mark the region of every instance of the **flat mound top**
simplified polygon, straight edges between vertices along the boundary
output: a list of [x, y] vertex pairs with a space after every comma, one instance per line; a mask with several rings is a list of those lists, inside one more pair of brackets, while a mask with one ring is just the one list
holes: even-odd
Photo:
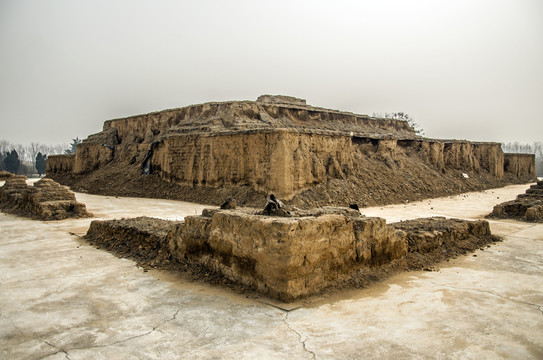
[[[305, 100], [289, 96], [277, 95], [262, 95], [255, 101], [240, 101], [212, 102], [132, 116], [124, 118], [109, 120], [104, 123], [104, 131], [111, 129], [117, 129], [122, 132], [126, 131], [133, 132], [151, 131], [154, 135], [167, 136], [182, 134], [211, 134], [240, 133], [285, 130], [298, 132], [336, 135], [340, 134], [353, 136], [383, 138], [416, 138], [415, 132], [406, 121], [393, 119], [378, 118], [346, 112], [316, 107], [308, 105]], [[160, 140], [157, 136], [152, 140]]]
[[289, 96], [279, 95], [262, 95], [257, 98], [257, 102], [267, 103], [278, 104], [286, 104], [307, 105], [306, 100]]

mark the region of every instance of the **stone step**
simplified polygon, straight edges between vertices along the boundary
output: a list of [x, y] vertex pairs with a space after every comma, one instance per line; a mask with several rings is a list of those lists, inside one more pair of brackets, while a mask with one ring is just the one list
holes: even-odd
[[526, 190], [526, 194], [538, 194], [543, 195], [543, 189], [533, 189], [531, 188]]
[[537, 180], [537, 185], [539, 186], [543, 186], [543, 180], [539, 180], [538, 182]]

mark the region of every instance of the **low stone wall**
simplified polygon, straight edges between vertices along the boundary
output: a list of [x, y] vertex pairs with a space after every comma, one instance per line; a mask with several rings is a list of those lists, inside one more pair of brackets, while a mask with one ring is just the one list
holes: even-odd
[[49, 179], [41, 179], [32, 186], [26, 185], [26, 176], [15, 176], [6, 180], [6, 183], [0, 189], [0, 208], [4, 211], [15, 214], [32, 217], [42, 220], [59, 220], [71, 217], [87, 217], [92, 216], [86, 210], [85, 205], [76, 201], [74, 194], [61, 185]]
[[[287, 301], [318, 293], [327, 287], [349, 281], [360, 269], [376, 269], [396, 262], [405, 263], [410, 261], [410, 254], [418, 254], [422, 257], [429, 253], [447, 254], [446, 248], [473, 249], [488, 241], [491, 237], [487, 221], [469, 221], [439, 218], [424, 219], [387, 225], [384, 219], [359, 216], [358, 212], [343, 208], [330, 208], [306, 212], [304, 216], [278, 217], [260, 215], [256, 209], [221, 210], [205, 210], [201, 216], [189, 216], [180, 222], [143, 218], [108, 221], [93, 221], [86, 236], [93, 243], [151, 266], [174, 261], [202, 267], [213, 273], [272, 298]], [[481, 238], [475, 242], [475, 247], [468, 245], [473, 243], [473, 238]]]

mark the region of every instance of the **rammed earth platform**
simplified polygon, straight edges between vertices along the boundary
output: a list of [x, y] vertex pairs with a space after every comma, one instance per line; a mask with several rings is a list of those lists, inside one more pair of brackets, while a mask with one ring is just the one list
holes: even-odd
[[235, 101], [202, 104], [106, 121], [102, 132], [91, 135], [78, 146], [75, 155], [49, 156], [47, 164], [47, 176], [77, 189], [100, 194], [168, 198], [218, 204], [233, 196], [242, 205], [261, 207], [264, 194], [273, 193], [295, 205], [307, 209], [326, 205], [345, 206], [353, 202], [365, 206], [440, 196], [535, 180], [535, 157], [503, 153], [500, 143], [471, 142], [464, 140], [443, 140], [419, 137], [406, 121], [379, 118], [310, 106], [300, 99], [266, 96], [254, 101]]
[[302, 216], [278, 217], [262, 215], [255, 209], [223, 210], [204, 210], [202, 216], [187, 216], [183, 222], [173, 222], [147, 217], [106, 221], [93, 221], [85, 237], [93, 244], [119, 255], [133, 258], [144, 266], [171, 268], [175, 264], [178, 269], [183, 266], [194, 272], [194, 268], [203, 268], [210, 274], [221, 277], [271, 298], [284, 301], [291, 301], [301, 297], [318, 294], [326, 288], [364, 286], [373, 279], [385, 278], [389, 273], [432, 267], [435, 263], [476, 249], [499, 240], [490, 234], [488, 221], [470, 221], [440, 217], [424, 218], [387, 225], [384, 218], [360, 216], [359, 212], [348, 208], [328, 208], [308, 211]]

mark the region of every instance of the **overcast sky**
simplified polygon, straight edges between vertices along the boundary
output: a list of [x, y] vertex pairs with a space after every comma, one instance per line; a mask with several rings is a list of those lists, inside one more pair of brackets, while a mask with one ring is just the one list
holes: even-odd
[[104, 120], [211, 101], [254, 100], [261, 94], [282, 94], [304, 98], [312, 105], [365, 114], [404, 111], [416, 119], [428, 137], [465, 139], [477, 141], [543, 141], [543, 0], [486, 0], [272, 1], [222, 1], [50, 0], [44, 1], [0, 0], [0, 137], [14, 143], [67, 143], [74, 137], [84, 138], [101, 130]]

